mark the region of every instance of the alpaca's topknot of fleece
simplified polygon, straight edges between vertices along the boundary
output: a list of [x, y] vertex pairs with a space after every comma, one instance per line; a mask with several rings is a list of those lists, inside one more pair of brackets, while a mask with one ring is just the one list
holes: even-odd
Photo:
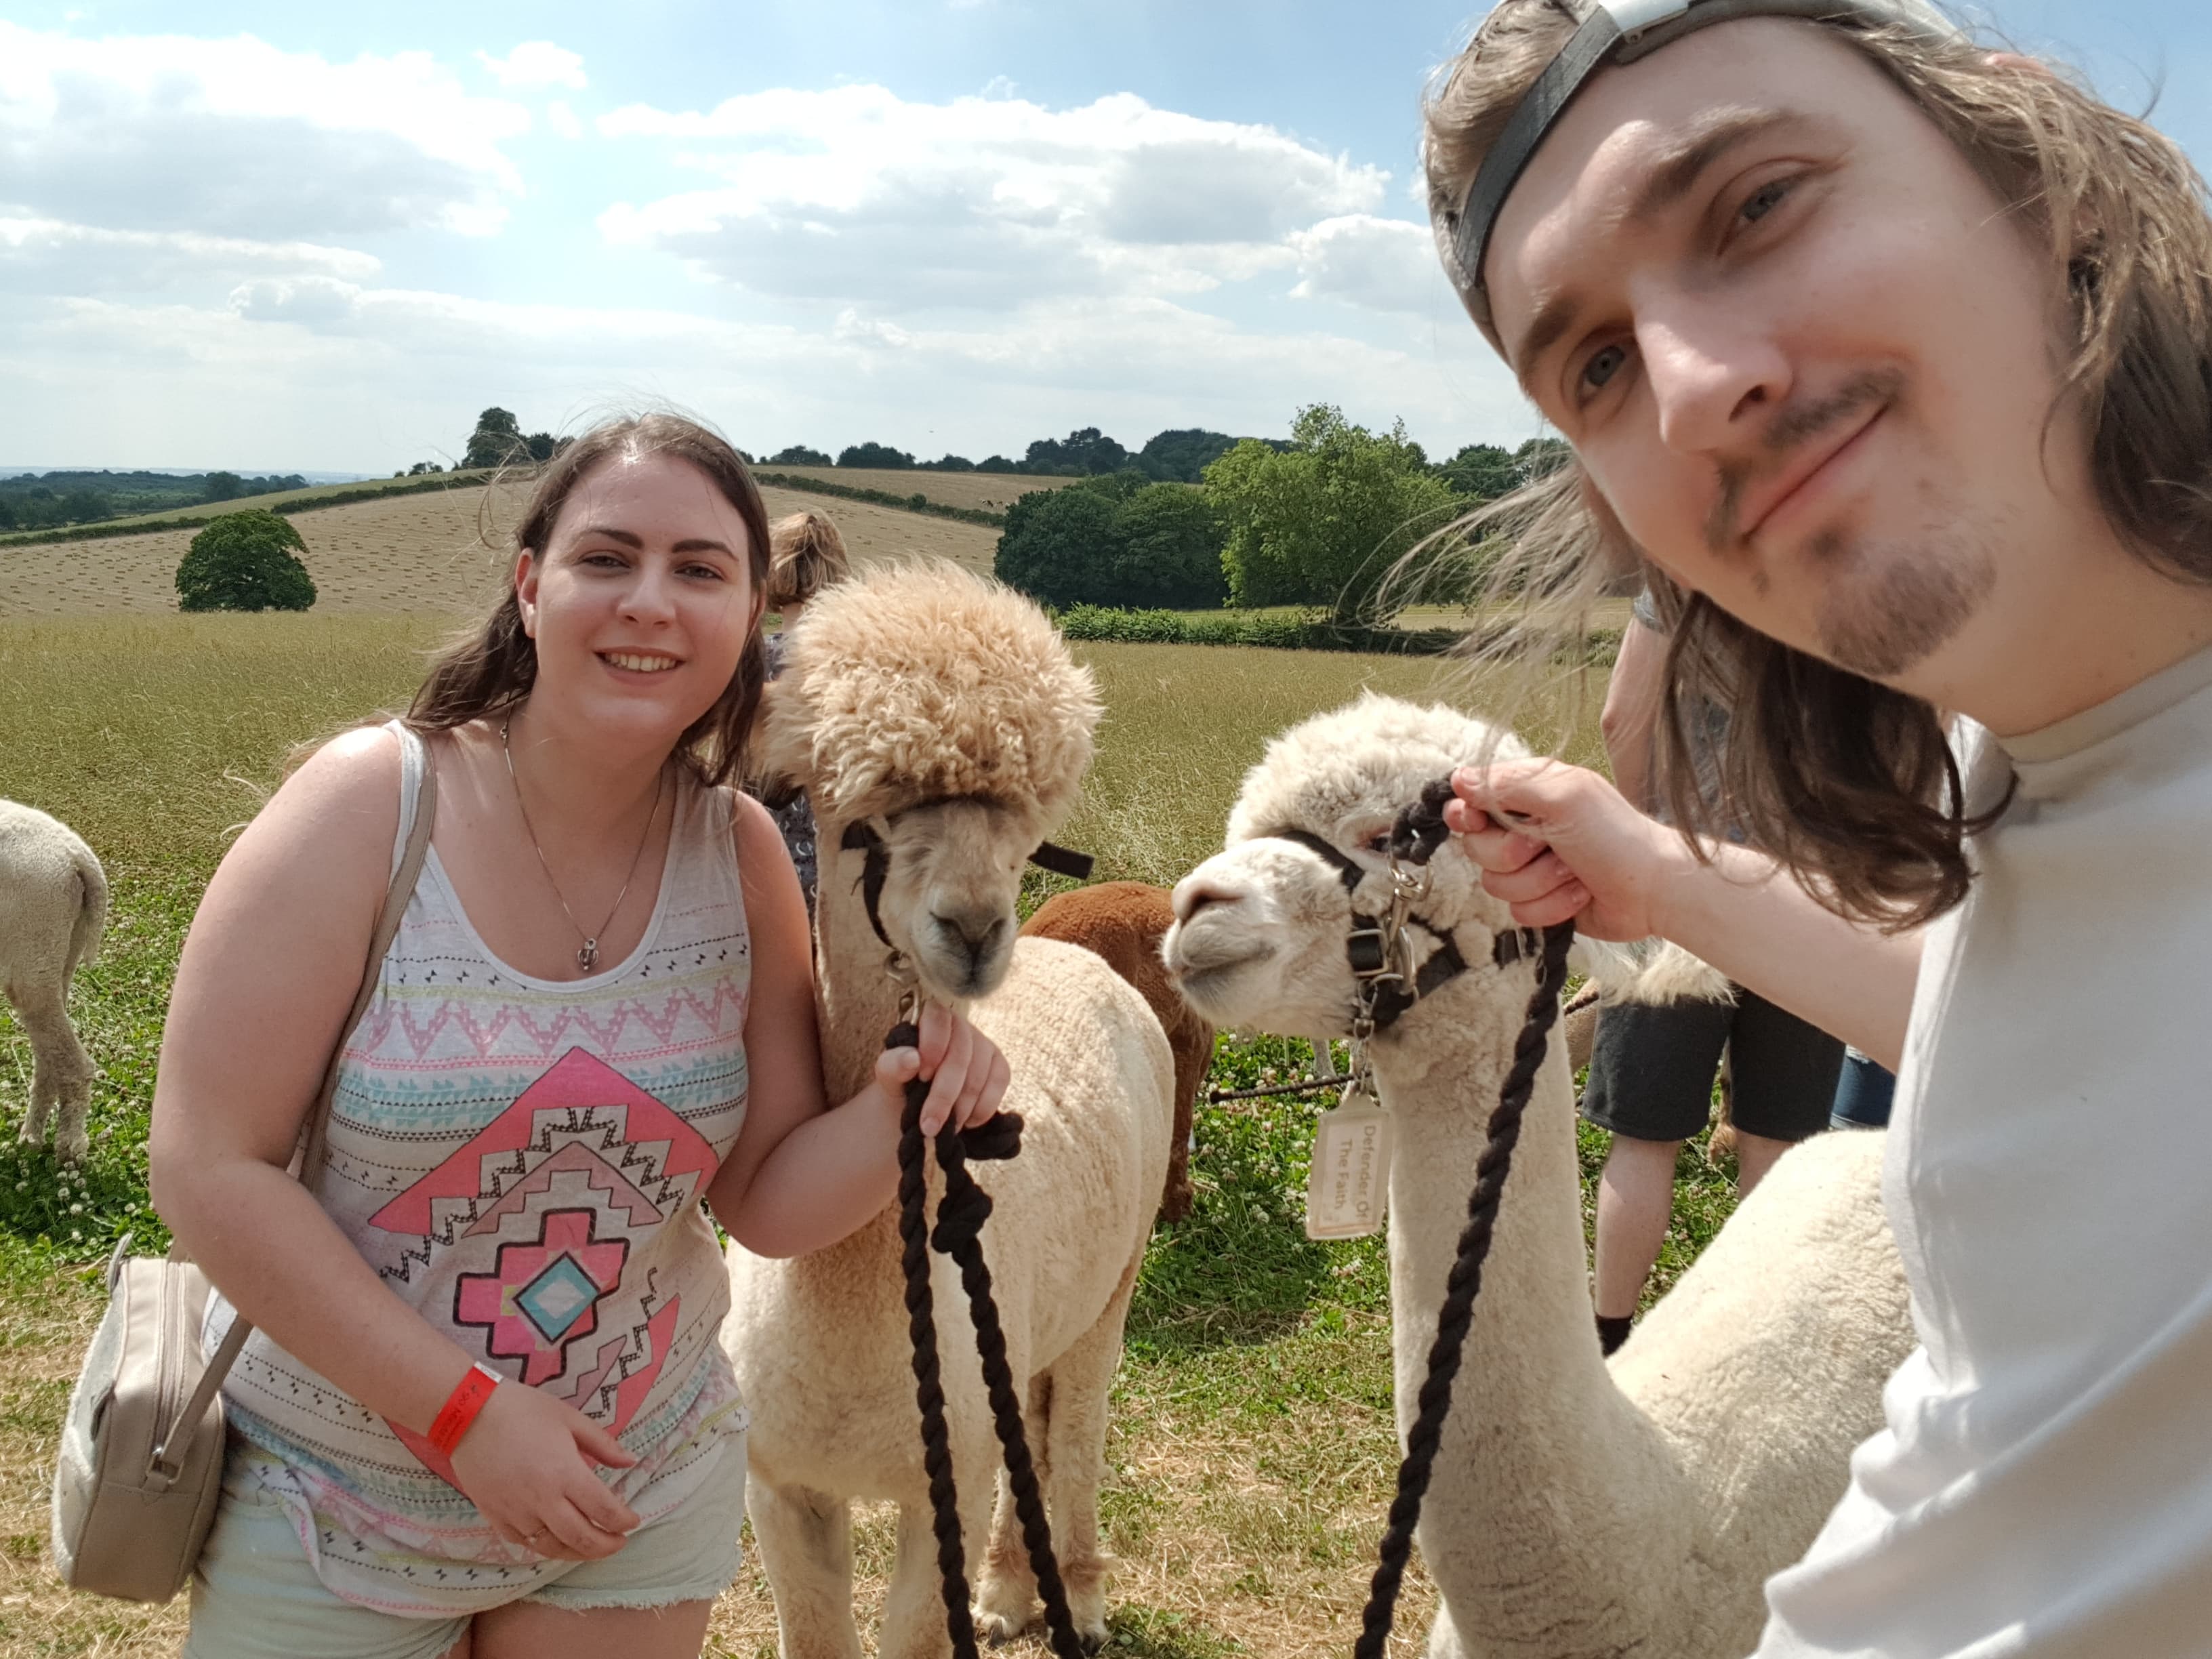
[[769, 768], [806, 786], [817, 817], [843, 823], [948, 797], [981, 798], [1036, 814], [1040, 834], [1048, 834], [1072, 810], [1091, 754], [1101, 707], [1091, 672], [1075, 664], [1060, 635], [1030, 599], [946, 562], [876, 567], [832, 586], [811, 603], [793, 632], [764, 708], [764, 755]]
[[1412, 805], [1424, 785], [1468, 764], [1525, 757], [1529, 751], [1514, 734], [1443, 705], [1421, 706], [1370, 691], [1347, 706], [1311, 718], [1272, 739], [1262, 759], [1248, 773], [1227, 825], [1227, 845], [1295, 827], [1332, 836], [1346, 818]]

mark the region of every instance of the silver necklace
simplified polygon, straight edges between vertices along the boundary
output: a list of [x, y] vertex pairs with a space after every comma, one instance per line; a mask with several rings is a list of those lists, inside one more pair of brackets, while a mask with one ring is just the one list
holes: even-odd
[[574, 956], [580, 968], [586, 975], [593, 971], [599, 955], [599, 933], [604, 933], [618, 912], [634, 879], [658, 814], [666, 769], [657, 774], [655, 796], [629, 869], [617, 898], [599, 929], [587, 932], [579, 922], [561, 890], [531, 825], [513, 763], [509, 738], [510, 717], [500, 728], [503, 755], [521, 819], [547, 879], [563, 910], [582, 941]]

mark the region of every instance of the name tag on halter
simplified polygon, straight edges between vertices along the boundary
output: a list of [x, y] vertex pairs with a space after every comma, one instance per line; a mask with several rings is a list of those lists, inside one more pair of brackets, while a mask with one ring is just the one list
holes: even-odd
[[1308, 1182], [1305, 1231], [1313, 1240], [1356, 1237], [1377, 1232], [1383, 1224], [1394, 1141], [1392, 1118], [1364, 1090], [1349, 1088], [1337, 1107], [1324, 1113], [1319, 1120]]

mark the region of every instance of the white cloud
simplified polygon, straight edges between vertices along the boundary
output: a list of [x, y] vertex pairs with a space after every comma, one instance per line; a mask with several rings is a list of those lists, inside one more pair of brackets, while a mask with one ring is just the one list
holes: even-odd
[[[1527, 429], [1517, 392], [1445, 300], [1439, 327], [1422, 286], [1441, 283], [1418, 226], [1399, 221], [1391, 178], [1268, 127], [1198, 119], [1125, 95], [1056, 112], [994, 88], [991, 95], [928, 105], [871, 87], [752, 94], [698, 113], [630, 107], [596, 123], [627, 160], [676, 170], [672, 182], [599, 216], [609, 240], [660, 252], [764, 299], [720, 295], [696, 308], [506, 303], [503, 287], [544, 246], [452, 263], [467, 294], [440, 292], [435, 238], [362, 242], [397, 232], [495, 228], [522, 183], [506, 149], [532, 122], [524, 104], [465, 90], [460, 52], [328, 61], [252, 40], [75, 40], [0, 23], [0, 459], [380, 470], [458, 445], [489, 400], [523, 410], [533, 430], [604, 405], [665, 399], [707, 413], [748, 446], [880, 439], [914, 450], [981, 454], [1091, 422], [1133, 444], [1170, 425], [1279, 433], [1297, 404], [1324, 397], [1372, 425], [1401, 415], [1426, 439]], [[581, 82], [581, 68], [515, 51], [496, 63], [549, 88]], [[570, 101], [534, 93], [551, 133], [589, 131]], [[545, 201], [569, 218], [560, 235], [599, 204], [555, 189]], [[387, 254], [415, 286], [395, 289], [358, 242]]]
[[1441, 268], [1431, 232], [1419, 225], [1362, 214], [1331, 217], [1290, 236], [1302, 278], [1291, 291], [1295, 297], [1338, 299], [1368, 309], [1432, 316], [1440, 304], [1455, 312], [1456, 300]]
[[117, 230], [38, 218], [0, 217], [0, 290], [53, 294], [138, 293], [156, 290], [197, 278], [234, 278], [242, 273], [274, 270], [319, 273], [353, 279], [372, 278], [380, 268], [379, 260], [362, 252], [301, 242], [276, 243], [180, 232]]
[[503, 88], [561, 86], [580, 90], [588, 85], [581, 56], [548, 41], [531, 41], [516, 46], [503, 59], [479, 50], [474, 56]]
[[459, 441], [486, 401], [499, 401], [547, 428], [600, 407], [665, 400], [703, 413], [749, 447], [879, 439], [916, 452], [983, 454], [1079, 424], [1097, 424], [1132, 446], [1168, 426], [1279, 434], [1297, 405], [1324, 397], [1371, 426], [1401, 416], [1431, 446], [1534, 429], [1516, 389], [1469, 328], [1418, 347], [1382, 347], [1319, 328], [1261, 333], [1159, 299], [1079, 299], [963, 326], [900, 326], [855, 312], [819, 330], [702, 317], [672, 310], [507, 304], [426, 290], [384, 289], [308, 270], [246, 280], [220, 308], [56, 299], [0, 309], [0, 378], [20, 393], [0, 403], [0, 457], [89, 456], [112, 465], [227, 465], [250, 453], [258, 465], [383, 470]]
[[1273, 128], [1204, 119], [1156, 108], [1130, 94], [1059, 112], [1012, 97], [966, 97], [944, 104], [911, 103], [878, 86], [852, 86], [823, 91], [778, 90], [734, 98], [702, 114], [629, 106], [599, 119], [603, 136], [665, 141], [678, 165], [718, 177], [714, 186], [610, 208], [599, 222], [610, 240], [665, 250], [707, 275], [783, 298], [857, 301], [890, 310], [1003, 307], [1054, 296], [1194, 293], [1292, 263], [1289, 235], [1322, 219], [1378, 206], [1388, 173], [1321, 152]]
[[230, 295], [231, 308], [243, 319], [258, 321], [289, 321], [330, 330], [351, 324], [357, 313], [365, 291], [359, 286], [329, 276], [308, 275], [288, 278], [260, 278], [238, 286]]
[[498, 228], [520, 177], [500, 146], [529, 127], [529, 112], [518, 104], [465, 94], [453, 73], [419, 51], [333, 64], [316, 54], [286, 52], [246, 34], [222, 40], [156, 35], [84, 40], [0, 21], [0, 208], [94, 226], [258, 240], [344, 236], [423, 224], [479, 234]]

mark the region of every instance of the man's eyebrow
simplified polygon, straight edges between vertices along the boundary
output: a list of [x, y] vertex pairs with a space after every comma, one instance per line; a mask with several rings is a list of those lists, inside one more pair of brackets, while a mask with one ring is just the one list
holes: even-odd
[[1807, 118], [1797, 112], [1779, 108], [1749, 108], [1739, 106], [1706, 111], [1679, 134], [1674, 135], [1650, 167], [1626, 212], [1626, 223], [1644, 223], [1657, 216], [1687, 196], [1708, 167], [1732, 149], [1784, 126], [1802, 124]]
[[[1620, 222], [1632, 225], [1648, 222], [1686, 197], [1709, 167], [1731, 150], [1778, 129], [1804, 123], [1808, 118], [1790, 109], [1734, 106], [1708, 110], [1667, 141], [1638, 183]], [[1525, 387], [1533, 367], [1544, 353], [1572, 331], [1581, 315], [1581, 298], [1571, 289], [1553, 290], [1538, 304], [1529, 326], [1510, 362]]]

